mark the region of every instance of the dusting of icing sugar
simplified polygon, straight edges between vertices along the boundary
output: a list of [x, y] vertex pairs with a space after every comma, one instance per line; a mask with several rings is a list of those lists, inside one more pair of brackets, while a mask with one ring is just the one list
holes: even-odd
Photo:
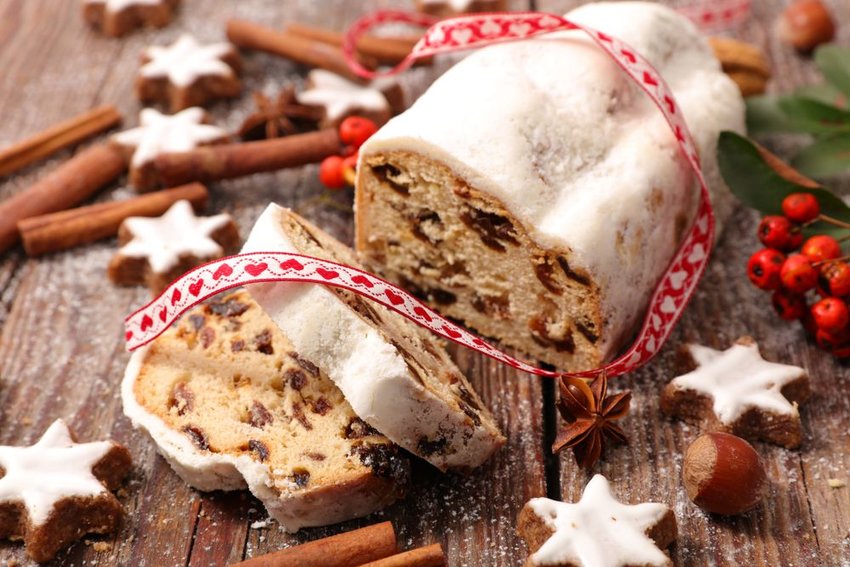
[[152, 6], [165, 4], [165, 0], [83, 0], [88, 4], [103, 4], [107, 11], [114, 13], [120, 12], [133, 6], [142, 5]]
[[234, 51], [229, 43], [224, 42], [202, 45], [192, 36], [188, 34], [182, 34], [175, 42], [168, 46], [150, 46], [144, 50], [143, 55], [149, 59], [140, 69], [140, 76], [147, 78], [166, 78], [174, 85], [180, 87], [187, 87], [203, 76], [217, 76], [230, 77], [234, 76], [234, 70], [221, 59]]
[[678, 388], [700, 392], [713, 398], [713, 411], [722, 423], [729, 424], [738, 419], [750, 408], [758, 408], [768, 412], [787, 414], [797, 414], [797, 407], [782, 395], [781, 390], [783, 386], [806, 375], [806, 371], [800, 367], [766, 361], [761, 357], [757, 344], [736, 344], [723, 352], [704, 346], [692, 344], [686, 346], [698, 366], [696, 370], [675, 378], [671, 383]]
[[568, 503], [542, 498], [536, 498], [529, 501], [529, 507], [555, 532], [531, 557], [534, 565], [559, 565], [567, 562], [585, 567], [620, 567], [624, 565], [665, 566], [672, 565], [670, 558], [645, 534], [668, 513], [669, 509], [661, 503], [645, 503], [634, 505], [623, 504], [612, 496], [608, 481], [604, 476], [597, 474], [588, 483], [578, 503]]
[[231, 221], [231, 217], [227, 213], [204, 218], [196, 216], [189, 201], [181, 200], [172, 205], [165, 214], [158, 218], [130, 217], [125, 220], [124, 224], [134, 238], [120, 249], [119, 253], [125, 256], [139, 258], [146, 258], [155, 273], [164, 273], [178, 264], [181, 255], [190, 255], [200, 258], [208, 258], [222, 255], [224, 250], [210, 235]]
[[54, 507], [60, 500], [71, 497], [97, 496], [107, 490], [92, 473], [92, 467], [104, 457], [114, 445], [111, 441], [104, 441], [78, 444], [73, 442], [68, 426], [61, 420], [55, 420], [35, 445], [24, 447], [0, 446], [0, 465], [6, 472], [0, 480], [0, 502], [23, 501], [31, 523], [37, 526], [45, 523]]
[[386, 98], [378, 89], [371, 86], [364, 86], [350, 81], [334, 73], [320, 69], [314, 69], [308, 73], [308, 83], [312, 86], [297, 95], [298, 102], [302, 104], [320, 106], [324, 107], [328, 119], [334, 121], [356, 110], [380, 111], [389, 111], [389, 104]]
[[111, 139], [119, 145], [135, 148], [131, 161], [131, 166], [138, 167], [154, 160], [158, 155], [171, 152], [189, 151], [202, 144], [209, 143], [225, 138], [228, 134], [224, 129], [203, 123], [205, 112], [200, 107], [192, 107], [170, 116], [149, 108], [143, 109], [140, 114], [140, 126], [113, 135]]

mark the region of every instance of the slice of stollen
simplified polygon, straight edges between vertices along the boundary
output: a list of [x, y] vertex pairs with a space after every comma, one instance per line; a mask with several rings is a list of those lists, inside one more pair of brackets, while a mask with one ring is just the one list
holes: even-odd
[[[314, 284], [296, 283], [252, 284], [250, 293], [290, 339], [300, 354], [317, 365], [334, 381], [359, 416], [394, 442], [440, 469], [469, 470], [481, 464], [505, 442], [489, 411], [439, 343], [429, 332], [414, 325], [401, 316], [346, 290]], [[314, 256], [358, 267], [353, 251], [291, 211], [272, 204], [261, 215], [243, 248], [243, 252], [292, 252]]]
[[371, 513], [400, 498], [409, 479], [409, 463], [398, 447], [358, 418], [335, 385], [312, 364], [296, 353], [288, 340], [245, 291], [237, 291], [194, 309], [171, 329], [148, 346], [133, 354], [122, 385], [123, 410], [135, 426], [148, 432], [167, 461], [188, 484], [200, 490], [233, 490], [248, 487], [286, 531], [294, 532], [302, 527], [330, 524]]

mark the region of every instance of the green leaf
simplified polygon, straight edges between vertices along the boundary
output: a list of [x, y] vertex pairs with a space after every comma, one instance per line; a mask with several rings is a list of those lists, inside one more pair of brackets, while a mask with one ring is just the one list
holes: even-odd
[[828, 45], [824, 45], [817, 49], [814, 58], [817, 65], [827, 80], [834, 86], [846, 95], [850, 97], [850, 49], [833, 44]]
[[846, 112], [813, 99], [808, 99], [790, 95], [766, 95], [746, 98], [747, 114], [747, 130], [753, 134], [763, 133], [792, 132], [818, 134], [850, 131], [850, 112]]
[[[850, 208], [839, 198], [824, 188], [810, 189], [786, 180], [767, 164], [752, 141], [734, 132], [724, 131], [720, 135], [717, 152], [718, 161], [723, 178], [734, 195], [745, 205], [767, 214], [782, 214], [781, 207], [782, 200], [791, 193], [802, 192], [810, 193], [818, 199], [822, 213], [845, 222], [850, 222]], [[847, 230], [819, 221], [809, 227], [813, 233], [826, 234], [845, 234]]]
[[843, 93], [832, 85], [828, 83], [821, 83], [823, 84], [801, 86], [793, 92], [794, 95], [800, 97], [818, 101], [844, 110], [848, 110], [848, 96]]
[[832, 176], [850, 169], [850, 134], [845, 133], [822, 138], [804, 149], [793, 158], [791, 165], [808, 176], [819, 178]]

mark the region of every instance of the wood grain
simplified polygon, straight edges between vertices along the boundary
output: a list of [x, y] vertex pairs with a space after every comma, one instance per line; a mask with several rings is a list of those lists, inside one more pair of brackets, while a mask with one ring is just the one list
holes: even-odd
[[[547, 452], [555, 430], [552, 383], [515, 372], [457, 347], [450, 350], [494, 412], [509, 439], [505, 449], [471, 476], [442, 475], [419, 461], [414, 468], [414, 483], [406, 499], [368, 518], [287, 535], [270, 522], [261, 504], [245, 492], [202, 494], [187, 487], [156, 452], [155, 447], [124, 418], [117, 389], [127, 360], [120, 337], [122, 316], [148, 299], [145, 289], [113, 288], [105, 278], [105, 268], [116, 245], [108, 241], [30, 261], [17, 249], [0, 257], [0, 444], [26, 444], [36, 439], [55, 417], [67, 418], [83, 441], [111, 436], [129, 447], [135, 459], [134, 473], [120, 497], [129, 514], [119, 534], [88, 539], [109, 544], [104, 552], [80, 543], [61, 553], [51, 565], [110, 565], [205, 566], [221, 565], [387, 519], [394, 523], [402, 549], [440, 542], [451, 565], [508, 567], [521, 564], [527, 552], [515, 532], [515, 517], [528, 497], [546, 495], [576, 500], [589, 476], [575, 467], [571, 454], [552, 459]], [[618, 494], [629, 500], [657, 500], [672, 505], [679, 519], [680, 537], [670, 551], [678, 565], [850, 565], [850, 488], [831, 488], [828, 479], [850, 480], [850, 371], [808, 343], [800, 330], [776, 319], [766, 296], [749, 286], [744, 275], [745, 258], [756, 248], [754, 212], [739, 210], [733, 218], [696, 297], [667, 347], [651, 366], [611, 385], [634, 390], [633, 411], [624, 423], [633, 443], [609, 450], [597, 470], [610, 477]], [[204, 41], [222, 40], [225, 20], [236, 17], [275, 26], [293, 20], [340, 30], [358, 16], [379, 7], [410, 7], [413, 2], [322, 0], [244, 1], [229, 3], [206, 0], [187, 1], [171, 27], [134, 33], [121, 40], [105, 38], [84, 27], [76, 3], [47, 0], [0, 0], [0, 45], [14, 45], [15, 49], [0, 49], [0, 146], [100, 104], [115, 104], [132, 127], [140, 107], [131, 94], [138, 54], [145, 45], [171, 42], [184, 29]], [[673, 351], [682, 341], [695, 340], [722, 348], [743, 333], [757, 336], [767, 357], [806, 366], [812, 374], [815, 395], [802, 411], [807, 436], [800, 452], [757, 444], [767, 462], [772, 491], [767, 505], [731, 522], [705, 515], [688, 502], [680, 482], [682, 453], [699, 431], [660, 416], [657, 395], [674, 373]], [[211, 184], [209, 211], [232, 213], [245, 233], [269, 200], [288, 205], [348, 243], [352, 238], [351, 192], [327, 192], [317, 183], [315, 166]], [[733, 34], [766, 48], [776, 73], [770, 88], [781, 92], [817, 78], [812, 64], [778, 43], [769, 28], [784, 1], [755, 0], [753, 19]], [[278, 58], [251, 52], [244, 59], [245, 92], [242, 99], [214, 104], [210, 110], [216, 122], [234, 131], [252, 108], [249, 92], [257, 88], [272, 93], [279, 87], [300, 80], [302, 68]], [[18, 192], [73, 153], [69, 150], [45, 163], [30, 167], [0, 183], [0, 200]], [[431, 69], [415, 68], [405, 80], [414, 94], [451, 63], [439, 59]], [[533, 3], [516, 0], [512, 7], [564, 12], [579, 1], [540, 0]], [[19, 544], [0, 541], [0, 565], [12, 560], [29, 565]], [[764, 141], [782, 156], [800, 140], [777, 138]], [[104, 201], [132, 195], [121, 182], [96, 200]], [[839, 18], [850, 22], [850, 3], [830, 1]], [[840, 28], [840, 41], [848, 44], [850, 29]], [[850, 193], [846, 177], [834, 186]]]

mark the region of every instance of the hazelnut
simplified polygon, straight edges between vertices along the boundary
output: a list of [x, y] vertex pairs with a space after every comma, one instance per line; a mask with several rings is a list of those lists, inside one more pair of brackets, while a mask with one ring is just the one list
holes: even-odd
[[755, 507], [762, 499], [766, 482], [766, 476], [762, 462], [758, 454], [751, 445], [741, 438], [730, 434], [714, 432], [702, 435], [693, 442], [687, 450], [684, 458], [683, 479], [689, 498], [703, 510], [722, 515], [733, 515], [742, 513]]
[[819, 45], [831, 41], [835, 36], [835, 25], [831, 15], [820, 0], [794, 0], [788, 6], [780, 17], [778, 24], [778, 31], [780, 39], [800, 51], [805, 53], [810, 52]]

